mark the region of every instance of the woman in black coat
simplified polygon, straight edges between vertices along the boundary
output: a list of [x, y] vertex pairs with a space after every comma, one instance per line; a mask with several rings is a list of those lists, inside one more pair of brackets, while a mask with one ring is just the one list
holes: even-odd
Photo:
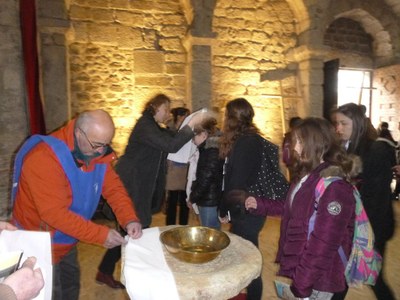
[[[131, 134], [124, 154], [119, 160], [116, 166], [116, 170], [122, 181], [134, 205], [143, 228], [148, 228], [151, 224], [152, 218], [152, 214], [160, 211], [163, 197], [164, 197], [166, 176], [166, 155], [169, 153], [175, 153], [194, 136], [193, 129], [201, 120], [201, 114], [194, 115], [187, 124], [183, 127], [175, 134], [169, 130], [160, 126], [159, 123], [165, 123], [170, 117], [170, 105], [171, 101], [165, 94], [158, 94], [147, 102], [143, 111], [142, 115], [138, 120]], [[112, 276], [114, 271], [116, 262], [120, 259], [121, 253], [120, 247], [115, 247], [107, 251], [99, 267], [99, 271], [96, 277], [96, 282], [106, 284], [113, 288], [123, 288], [122, 284], [114, 280]]]
[[[362, 201], [375, 235], [375, 242], [374, 246], [384, 259], [385, 254], [386, 242], [393, 236], [395, 225], [393, 208], [391, 198], [391, 183], [393, 176], [392, 167], [396, 164], [395, 153], [395, 145], [391, 141], [381, 138], [374, 140], [367, 126], [367, 120], [359, 106], [353, 103], [348, 103], [337, 108], [332, 115], [336, 131], [341, 139], [348, 153], [355, 154], [360, 156], [363, 166], [362, 174], [358, 180], [357, 186], [359, 187]], [[389, 300], [394, 299], [393, 293], [384, 280], [384, 268], [383, 266], [376, 283], [372, 288], [378, 300]]]
[[[220, 158], [225, 158], [224, 191], [223, 199], [220, 208], [220, 212], [221, 222], [226, 223], [230, 219], [232, 232], [251, 242], [257, 247], [259, 234], [265, 223], [265, 217], [245, 213], [244, 202], [251, 187], [257, 183], [259, 178], [259, 170], [261, 170], [263, 146], [259, 130], [253, 121], [254, 115], [254, 110], [250, 103], [244, 98], [238, 98], [227, 103], [224, 120], [223, 135], [221, 139], [220, 154]], [[247, 299], [252, 300], [260, 300], [262, 297], [262, 290], [263, 288], [261, 276], [253, 280], [247, 288]], [[238, 207], [234, 203], [241, 203]]]

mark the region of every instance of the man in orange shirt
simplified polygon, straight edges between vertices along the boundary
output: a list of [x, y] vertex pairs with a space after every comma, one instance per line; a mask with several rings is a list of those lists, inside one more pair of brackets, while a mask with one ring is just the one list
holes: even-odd
[[13, 223], [20, 229], [50, 231], [52, 238], [52, 249], [54, 269], [53, 284], [53, 299], [62, 300], [73, 300], [79, 298], [80, 274], [77, 257], [76, 242], [81, 241], [102, 245], [107, 248], [112, 248], [127, 243], [118, 231], [90, 221], [96, 209], [101, 195], [106, 199], [112, 208], [120, 224], [132, 239], [140, 238], [142, 234], [142, 228], [132, 203], [122, 183], [110, 163], [117, 157], [109, 145], [114, 135], [115, 129], [113, 122], [109, 114], [102, 110], [95, 110], [82, 113], [64, 127], [47, 136], [35, 135], [29, 138], [18, 152], [15, 162], [12, 197], [13, 201]]

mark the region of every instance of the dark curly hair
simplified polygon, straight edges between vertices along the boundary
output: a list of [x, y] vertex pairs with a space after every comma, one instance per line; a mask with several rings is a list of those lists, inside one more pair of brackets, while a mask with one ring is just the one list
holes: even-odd
[[171, 99], [167, 96], [164, 94], [157, 94], [148, 101], [145, 105], [143, 112], [148, 111], [154, 116], [156, 114], [157, 110], [157, 108], [166, 103], [170, 104], [171, 103]]

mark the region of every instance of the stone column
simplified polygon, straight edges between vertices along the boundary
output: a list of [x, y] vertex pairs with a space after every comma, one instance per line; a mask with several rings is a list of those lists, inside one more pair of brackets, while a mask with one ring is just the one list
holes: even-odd
[[42, 95], [44, 107], [44, 114], [47, 133], [63, 125], [70, 117], [70, 107], [68, 65], [67, 44], [65, 35], [69, 25], [66, 21], [57, 25], [53, 23], [50, 27], [41, 28], [39, 35], [40, 41], [41, 70], [42, 90]]
[[212, 50], [212, 46], [211, 44], [213, 39], [209, 38], [196, 38], [191, 36], [190, 35], [184, 43], [188, 53], [188, 69], [187, 73], [188, 77], [188, 94], [190, 97], [192, 109], [194, 111], [203, 107], [210, 107], [212, 95], [212, 68], [211, 64]]
[[1, 42], [0, 63], [0, 137], [1, 141], [0, 154], [0, 220], [8, 218], [8, 206], [10, 197], [10, 193], [12, 166], [15, 153], [26, 137], [28, 133], [28, 121], [26, 106], [26, 96], [24, 70], [22, 51], [21, 36], [19, 18], [19, 1], [13, 0], [1, 1], [0, 7], [0, 38]]
[[294, 49], [289, 55], [290, 59], [298, 63], [298, 74], [299, 82], [302, 98], [297, 108], [300, 116], [303, 117], [313, 116], [318, 117], [322, 117], [323, 113], [323, 65], [324, 63], [323, 58], [324, 48], [312, 48], [305, 46], [301, 46]]
[[42, 91], [42, 95], [46, 130], [49, 132], [63, 125], [70, 117], [69, 77], [68, 62], [68, 54], [67, 35], [69, 31], [70, 25], [67, 15], [67, 9], [63, 0], [39, 0], [37, 9], [38, 34], [39, 38]]
[[216, 0], [191, 0], [191, 4], [193, 9], [193, 18], [190, 26], [190, 30], [183, 43], [188, 53], [188, 68], [187, 72], [188, 78], [188, 94], [190, 97], [192, 109], [193, 111], [203, 107], [211, 107], [212, 98], [212, 43], [217, 35], [212, 32], [212, 20], [216, 3]]

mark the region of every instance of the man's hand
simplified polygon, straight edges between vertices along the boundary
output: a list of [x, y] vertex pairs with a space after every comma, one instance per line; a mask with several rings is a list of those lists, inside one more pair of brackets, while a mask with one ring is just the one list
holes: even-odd
[[103, 245], [106, 248], [113, 248], [117, 246], [119, 246], [126, 243], [125, 239], [123, 238], [119, 232], [114, 229], [110, 229], [106, 240]]
[[18, 230], [16, 229], [18, 228], [13, 225], [7, 222], [1, 221], [0, 222], [0, 233], [3, 230]]
[[6, 278], [3, 282], [3, 284], [9, 285], [16, 295], [18, 300], [27, 300], [35, 298], [40, 292], [44, 285], [44, 281], [42, 273], [40, 269], [41, 268], [33, 269], [36, 262], [36, 257], [29, 257], [23, 264], [21, 268]]
[[126, 229], [127, 233], [131, 238], [136, 239], [140, 238], [142, 235], [142, 227], [141, 223], [137, 222], [132, 222], [127, 224]]

